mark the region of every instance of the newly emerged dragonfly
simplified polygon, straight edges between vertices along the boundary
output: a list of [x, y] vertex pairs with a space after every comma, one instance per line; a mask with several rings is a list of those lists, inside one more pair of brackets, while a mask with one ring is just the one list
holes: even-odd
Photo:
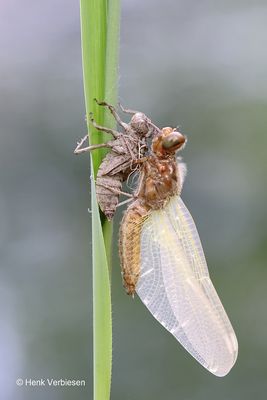
[[139, 160], [141, 165], [139, 185], [135, 194], [136, 200], [129, 206], [124, 215], [120, 230], [120, 254], [123, 280], [127, 293], [132, 295], [136, 292], [154, 317], [176, 338], [195, 359], [212, 373], [221, 377], [226, 375], [231, 369], [236, 361], [238, 350], [238, 344], [234, 331], [213, 285], [211, 281], [201, 243], [193, 220], [180, 196], [185, 174], [185, 165], [176, 156], [176, 151], [182, 148], [186, 140], [182, 134], [171, 128], [163, 128], [160, 134], [154, 137], [152, 144], [152, 154]]

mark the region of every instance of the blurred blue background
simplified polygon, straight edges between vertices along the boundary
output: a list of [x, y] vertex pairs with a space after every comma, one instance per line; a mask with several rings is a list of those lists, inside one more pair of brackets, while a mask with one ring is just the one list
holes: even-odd
[[[188, 143], [183, 155], [189, 170], [182, 196], [197, 224], [209, 265], [211, 276], [233, 324], [239, 341], [239, 355], [236, 365], [226, 378], [216, 378], [199, 366], [151, 316], [139, 300], [127, 297], [122, 288], [117, 254], [116, 233], [114, 239], [114, 264], [112, 282], [113, 320], [114, 326], [112, 400], [175, 400], [265, 399], [267, 388], [267, 305], [266, 275], [267, 239], [266, 189], [267, 63], [267, 3], [263, 1], [197, 1], [124, 0], [122, 13], [119, 92], [122, 105], [145, 112], [159, 126], [178, 126], [188, 137]], [[1, 327], [0, 331], [1, 395], [4, 400], [92, 399], [92, 325], [90, 232], [89, 195], [89, 162], [87, 156], [75, 157], [73, 151], [76, 141], [86, 133], [80, 49], [79, 3], [68, 0], [47, 1], [43, 2], [10, 0], [0, 2], [1, 81], [0, 208], [0, 287]], [[15, 380], [19, 378], [55, 378], [86, 379], [86, 388], [42, 388], [16, 387]], [[121, 211], [115, 221], [118, 227]]]

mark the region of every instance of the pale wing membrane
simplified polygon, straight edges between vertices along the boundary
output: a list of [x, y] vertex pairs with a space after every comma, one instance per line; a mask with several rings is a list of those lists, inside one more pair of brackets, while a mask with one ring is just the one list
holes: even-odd
[[136, 290], [140, 298], [158, 321], [179, 340], [178, 341], [205, 367], [216, 376], [223, 376], [227, 374], [235, 363], [238, 347], [234, 331], [210, 279], [202, 247], [193, 219], [179, 196], [173, 198], [163, 210], [153, 211], [143, 225], [141, 235], [141, 271]]

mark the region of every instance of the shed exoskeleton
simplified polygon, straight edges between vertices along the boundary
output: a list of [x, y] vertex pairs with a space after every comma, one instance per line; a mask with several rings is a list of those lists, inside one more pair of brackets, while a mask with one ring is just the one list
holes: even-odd
[[127, 109], [125, 109], [120, 105], [121, 110], [125, 113], [132, 115], [130, 122], [126, 123], [122, 121], [114, 107], [105, 102], [100, 102], [96, 100], [97, 104], [108, 108], [119, 126], [123, 129], [123, 133], [97, 124], [91, 114], [91, 123], [97, 130], [111, 134], [113, 139], [104, 143], [83, 147], [82, 146], [88, 139], [88, 134], [78, 143], [74, 153], [77, 154], [101, 148], [107, 148], [111, 150], [103, 159], [98, 171], [96, 179], [96, 193], [99, 206], [109, 221], [112, 219], [118, 205], [120, 193], [127, 195], [129, 194], [122, 192], [122, 184], [128, 177], [135, 168], [138, 168], [134, 161], [144, 156], [147, 150], [147, 139], [160, 131], [144, 113]]

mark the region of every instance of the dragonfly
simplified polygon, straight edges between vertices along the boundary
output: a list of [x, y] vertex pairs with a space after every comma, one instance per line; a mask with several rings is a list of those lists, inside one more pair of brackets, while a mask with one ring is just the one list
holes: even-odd
[[223, 377], [231, 370], [237, 358], [238, 350], [238, 344], [234, 330], [210, 278], [205, 257], [197, 230], [193, 219], [181, 198], [181, 193], [186, 171], [185, 165], [176, 153], [183, 148], [186, 142], [186, 137], [175, 129], [167, 127], [152, 139], [151, 154], [136, 161], [141, 165], [139, 181], [133, 202], [127, 209], [123, 217], [120, 229], [119, 240], [120, 257], [124, 286], [128, 294], [132, 296], [136, 293], [151, 313], [180, 343], [202, 366], [218, 377]]

